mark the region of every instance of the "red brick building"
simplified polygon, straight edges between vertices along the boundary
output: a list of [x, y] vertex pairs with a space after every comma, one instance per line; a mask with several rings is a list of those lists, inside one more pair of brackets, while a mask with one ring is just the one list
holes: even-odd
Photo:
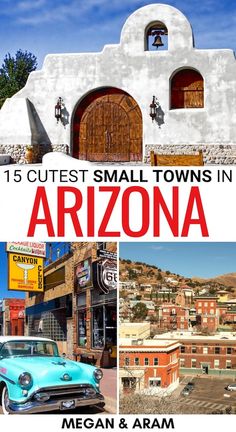
[[173, 342], [177, 342], [181, 344], [180, 349], [180, 371], [184, 374], [192, 373], [195, 374], [223, 375], [227, 375], [236, 377], [236, 336], [232, 333], [219, 333], [213, 336], [207, 336], [195, 334], [188, 332], [182, 333], [176, 332], [174, 333], [167, 333], [155, 336], [155, 340], [160, 341], [172, 338]]
[[229, 308], [228, 311], [227, 309], [223, 315], [221, 315], [222, 323], [223, 324], [227, 324], [231, 326], [236, 326], [236, 309], [235, 307], [233, 308]]
[[236, 307], [235, 303], [225, 302], [223, 303], [218, 303], [217, 306], [217, 313], [219, 317], [219, 325], [227, 325], [231, 326], [232, 329], [234, 329], [236, 325]]
[[72, 244], [74, 250], [73, 254], [74, 276], [74, 297], [73, 302], [74, 306], [73, 321], [73, 349], [74, 357], [83, 361], [95, 363], [96, 366], [109, 367], [115, 367], [117, 363], [117, 257], [116, 259], [117, 245], [115, 242], [100, 242], [96, 243], [81, 242]]
[[189, 328], [189, 309], [184, 307], [172, 304], [165, 304], [159, 307], [159, 325], [161, 329], [172, 330], [188, 330]]
[[193, 304], [194, 300], [194, 290], [187, 286], [180, 287], [180, 290], [177, 291], [175, 302], [176, 304], [181, 306], [184, 307], [191, 307]]
[[223, 322], [223, 318], [229, 308], [227, 305], [219, 304], [217, 306], [217, 314], [219, 317], [219, 322], [220, 324], [222, 320]]
[[199, 327], [206, 328], [211, 332], [215, 332], [218, 326], [219, 322], [219, 317], [218, 319], [216, 308], [217, 310], [217, 302], [218, 296], [204, 295], [195, 298], [195, 306], [196, 310], [197, 324]]
[[135, 341], [125, 338], [127, 339], [120, 339], [119, 355], [120, 357], [120, 368], [119, 372], [120, 376], [120, 388], [123, 392], [156, 391], [172, 391], [178, 386], [179, 380], [179, 343], [170, 340], [160, 341], [149, 339]]
[[26, 300], [27, 330], [29, 335], [47, 337], [54, 339], [58, 345], [60, 353], [65, 353], [72, 359], [93, 363], [97, 366], [110, 367], [116, 366], [117, 354], [117, 278], [116, 242], [75, 242], [61, 244], [61, 250], [59, 254], [52, 253], [52, 259], [44, 266], [44, 293], [27, 293]]
[[11, 335], [15, 336], [16, 335], [20, 336], [24, 335], [24, 331], [25, 309], [25, 300], [23, 299], [7, 298], [3, 300], [3, 335]]

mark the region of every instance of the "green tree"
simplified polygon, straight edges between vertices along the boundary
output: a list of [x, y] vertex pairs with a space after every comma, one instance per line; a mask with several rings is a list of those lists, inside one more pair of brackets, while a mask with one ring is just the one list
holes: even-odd
[[216, 294], [217, 291], [216, 288], [212, 287], [210, 287], [209, 292], [209, 294], [213, 295]]
[[5, 100], [13, 95], [25, 86], [27, 80], [29, 75], [32, 71], [36, 70], [37, 66], [37, 58], [30, 52], [26, 51], [18, 50], [13, 57], [9, 52], [5, 57], [2, 66], [0, 69], [0, 108]]
[[192, 281], [190, 281], [189, 283], [188, 281], [188, 286], [194, 288], [196, 287], [196, 283]]
[[140, 321], [145, 320], [146, 316], [147, 316], [148, 310], [145, 304], [146, 303], [139, 302], [132, 308], [133, 320], [136, 321]]
[[137, 275], [136, 272], [131, 269], [128, 269], [128, 276], [130, 280], [135, 279], [137, 279]]

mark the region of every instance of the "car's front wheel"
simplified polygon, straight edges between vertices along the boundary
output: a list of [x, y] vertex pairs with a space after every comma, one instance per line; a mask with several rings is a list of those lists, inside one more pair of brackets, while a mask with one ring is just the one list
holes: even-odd
[[8, 390], [6, 386], [5, 385], [2, 391], [1, 399], [2, 409], [4, 415], [9, 415], [10, 411], [9, 413], [9, 397]]

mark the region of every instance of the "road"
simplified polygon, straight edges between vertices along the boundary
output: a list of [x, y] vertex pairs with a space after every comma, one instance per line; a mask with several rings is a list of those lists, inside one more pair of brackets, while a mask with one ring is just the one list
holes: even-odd
[[181, 391], [188, 382], [192, 380], [194, 382], [195, 386], [194, 390], [187, 396], [179, 396], [179, 402], [183, 407], [186, 414], [191, 413], [193, 409], [202, 414], [207, 414], [212, 413], [218, 411], [222, 411], [225, 413], [226, 408], [232, 407], [233, 413], [236, 413], [236, 392], [230, 392], [224, 389], [227, 385], [233, 382], [233, 380], [228, 378], [207, 377], [203, 377], [189, 378], [185, 378], [181, 383]]

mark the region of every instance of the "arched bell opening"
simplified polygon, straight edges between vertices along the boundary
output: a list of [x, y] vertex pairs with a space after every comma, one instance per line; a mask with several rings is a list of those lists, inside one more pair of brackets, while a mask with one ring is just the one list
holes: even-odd
[[148, 51], [155, 51], [168, 50], [168, 30], [164, 23], [160, 21], [156, 21], [151, 23], [146, 27], [145, 34], [145, 50]]
[[136, 101], [127, 93], [117, 88], [109, 87], [94, 90], [82, 99], [75, 109], [73, 120], [73, 157], [84, 160], [103, 162], [142, 161], [142, 116], [141, 111]]

